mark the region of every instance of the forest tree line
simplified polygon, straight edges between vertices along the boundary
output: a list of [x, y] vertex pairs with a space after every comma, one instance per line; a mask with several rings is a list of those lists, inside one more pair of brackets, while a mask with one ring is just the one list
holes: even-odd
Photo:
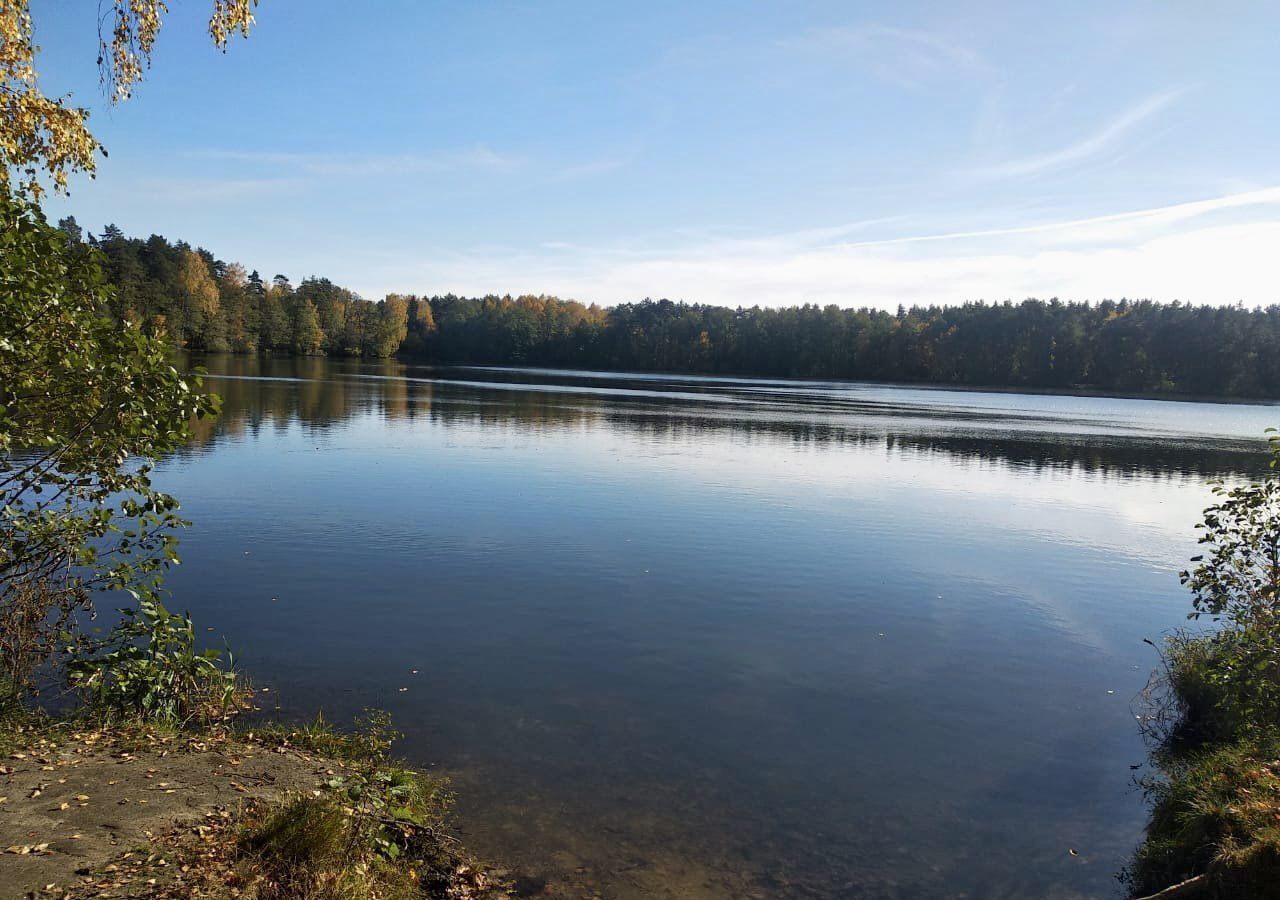
[[128, 238], [112, 225], [93, 238], [68, 219], [59, 224], [74, 237], [88, 241], [106, 254], [108, 276], [116, 289], [114, 314], [190, 350], [244, 353], [261, 352], [411, 359], [437, 363], [542, 366], [643, 371], [871, 380], [1054, 389], [1087, 388], [1113, 391], [1280, 398], [1280, 306], [1253, 308], [1123, 300], [1093, 303], [1034, 300], [904, 308], [895, 311], [811, 305], [781, 308], [738, 308], [650, 299], [606, 308], [547, 296], [458, 297], [391, 294], [379, 301], [366, 300], [324, 278], [308, 277], [295, 286], [282, 274], [268, 280], [182, 242]]
[[72, 217], [58, 223], [73, 239], [86, 240], [105, 254], [105, 272], [115, 290], [111, 314], [188, 350], [237, 353], [272, 352], [305, 355], [336, 355], [383, 358], [420, 347], [422, 335], [430, 328], [431, 306], [421, 298], [392, 295], [374, 303], [324, 278], [306, 278], [295, 286], [282, 274], [265, 281], [257, 271], [247, 272], [243, 266], [219, 260], [206, 250], [153, 235], [145, 240], [126, 237], [115, 225], [107, 225], [99, 236], [85, 235]]

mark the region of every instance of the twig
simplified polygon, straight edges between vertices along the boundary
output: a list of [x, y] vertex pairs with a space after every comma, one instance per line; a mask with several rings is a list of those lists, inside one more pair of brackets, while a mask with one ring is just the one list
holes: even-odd
[[1200, 895], [1208, 885], [1207, 873], [1203, 873], [1166, 888], [1154, 894], [1135, 900], [1182, 900]]

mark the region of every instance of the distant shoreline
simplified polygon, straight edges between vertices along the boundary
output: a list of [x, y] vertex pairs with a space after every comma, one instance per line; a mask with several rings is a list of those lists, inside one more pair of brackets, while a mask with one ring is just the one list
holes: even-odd
[[878, 380], [791, 376], [704, 373], [685, 371], [602, 369], [505, 365], [501, 364], [433, 362], [397, 356], [381, 360], [345, 356], [303, 355], [265, 351], [251, 353], [211, 352], [178, 348], [178, 352], [194, 361], [207, 358], [321, 359], [332, 362], [374, 366], [392, 363], [413, 368], [435, 370], [465, 370], [520, 373], [544, 373], [577, 378], [634, 378], [680, 380], [702, 382], [795, 385], [799, 384], [920, 390], [985, 394], [1009, 394], [1218, 404], [1256, 406], [1280, 406], [1280, 397], [1274, 399], [1205, 394], [1186, 394], [1174, 392], [1121, 392], [1086, 386], [1067, 388]]

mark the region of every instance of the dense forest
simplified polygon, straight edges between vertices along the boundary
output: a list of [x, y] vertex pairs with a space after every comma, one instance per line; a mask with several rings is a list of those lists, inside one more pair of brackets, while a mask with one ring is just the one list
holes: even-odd
[[738, 308], [649, 300], [606, 308], [545, 296], [467, 298], [392, 294], [378, 301], [368, 301], [324, 278], [308, 277], [295, 286], [282, 274], [269, 280], [184, 243], [156, 237], [131, 239], [109, 224], [98, 237], [83, 234], [72, 218], [62, 228], [104, 251], [116, 294], [114, 315], [192, 350], [402, 358], [452, 364], [495, 364], [792, 377], [808, 377], [1058, 389], [1071, 388], [1252, 397], [1280, 397], [1280, 306], [1253, 309], [1123, 300], [1088, 303], [1033, 300], [885, 310], [808, 305], [784, 308]]

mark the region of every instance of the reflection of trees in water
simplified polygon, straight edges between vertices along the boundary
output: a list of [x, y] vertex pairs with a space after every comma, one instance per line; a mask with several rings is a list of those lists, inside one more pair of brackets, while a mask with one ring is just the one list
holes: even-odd
[[309, 357], [287, 357], [228, 356], [192, 360], [193, 364], [207, 364], [216, 374], [207, 375], [206, 387], [222, 397], [222, 414], [215, 420], [194, 423], [192, 446], [204, 448], [222, 439], [255, 435], [264, 430], [283, 431], [296, 424], [308, 429], [325, 429], [361, 416], [374, 415], [392, 419], [410, 418], [430, 410], [431, 382], [405, 380], [404, 366], [393, 361], [349, 362]]
[[[518, 429], [537, 433], [602, 428], [654, 439], [695, 441], [712, 435], [808, 447], [878, 449], [905, 457], [934, 455], [1025, 470], [1206, 478], [1260, 474], [1268, 462], [1256, 443], [1235, 440], [1179, 439], [1162, 436], [1070, 433], [1073, 422], [1061, 422], [1057, 431], [1048, 417], [1005, 418], [994, 422], [971, 410], [913, 407], [903, 408], [818, 395], [762, 396], [760, 392], [727, 386], [723, 393], [708, 393], [704, 384], [693, 389], [701, 398], [577, 393], [578, 379], [563, 390], [511, 389], [506, 380], [492, 387], [419, 377], [431, 373], [393, 361], [361, 362], [326, 359], [231, 356], [212, 359], [208, 386], [223, 398], [223, 413], [217, 420], [197, 423], [192, 443], [197, 448], [270, 430], [282, 431], [295, 426], [323, 430], [369, 415], [392, 421], [424, 419], [446, 428]], [[1008, 431], [1000, 422], [1015, 425], [1028, 422], [1043, 430]], [[644, 384], [645, 389], [669, 387], [688, 394], [691, 386]], [[590, 387], [603, 388], [608, 382], [599, 380]]]

